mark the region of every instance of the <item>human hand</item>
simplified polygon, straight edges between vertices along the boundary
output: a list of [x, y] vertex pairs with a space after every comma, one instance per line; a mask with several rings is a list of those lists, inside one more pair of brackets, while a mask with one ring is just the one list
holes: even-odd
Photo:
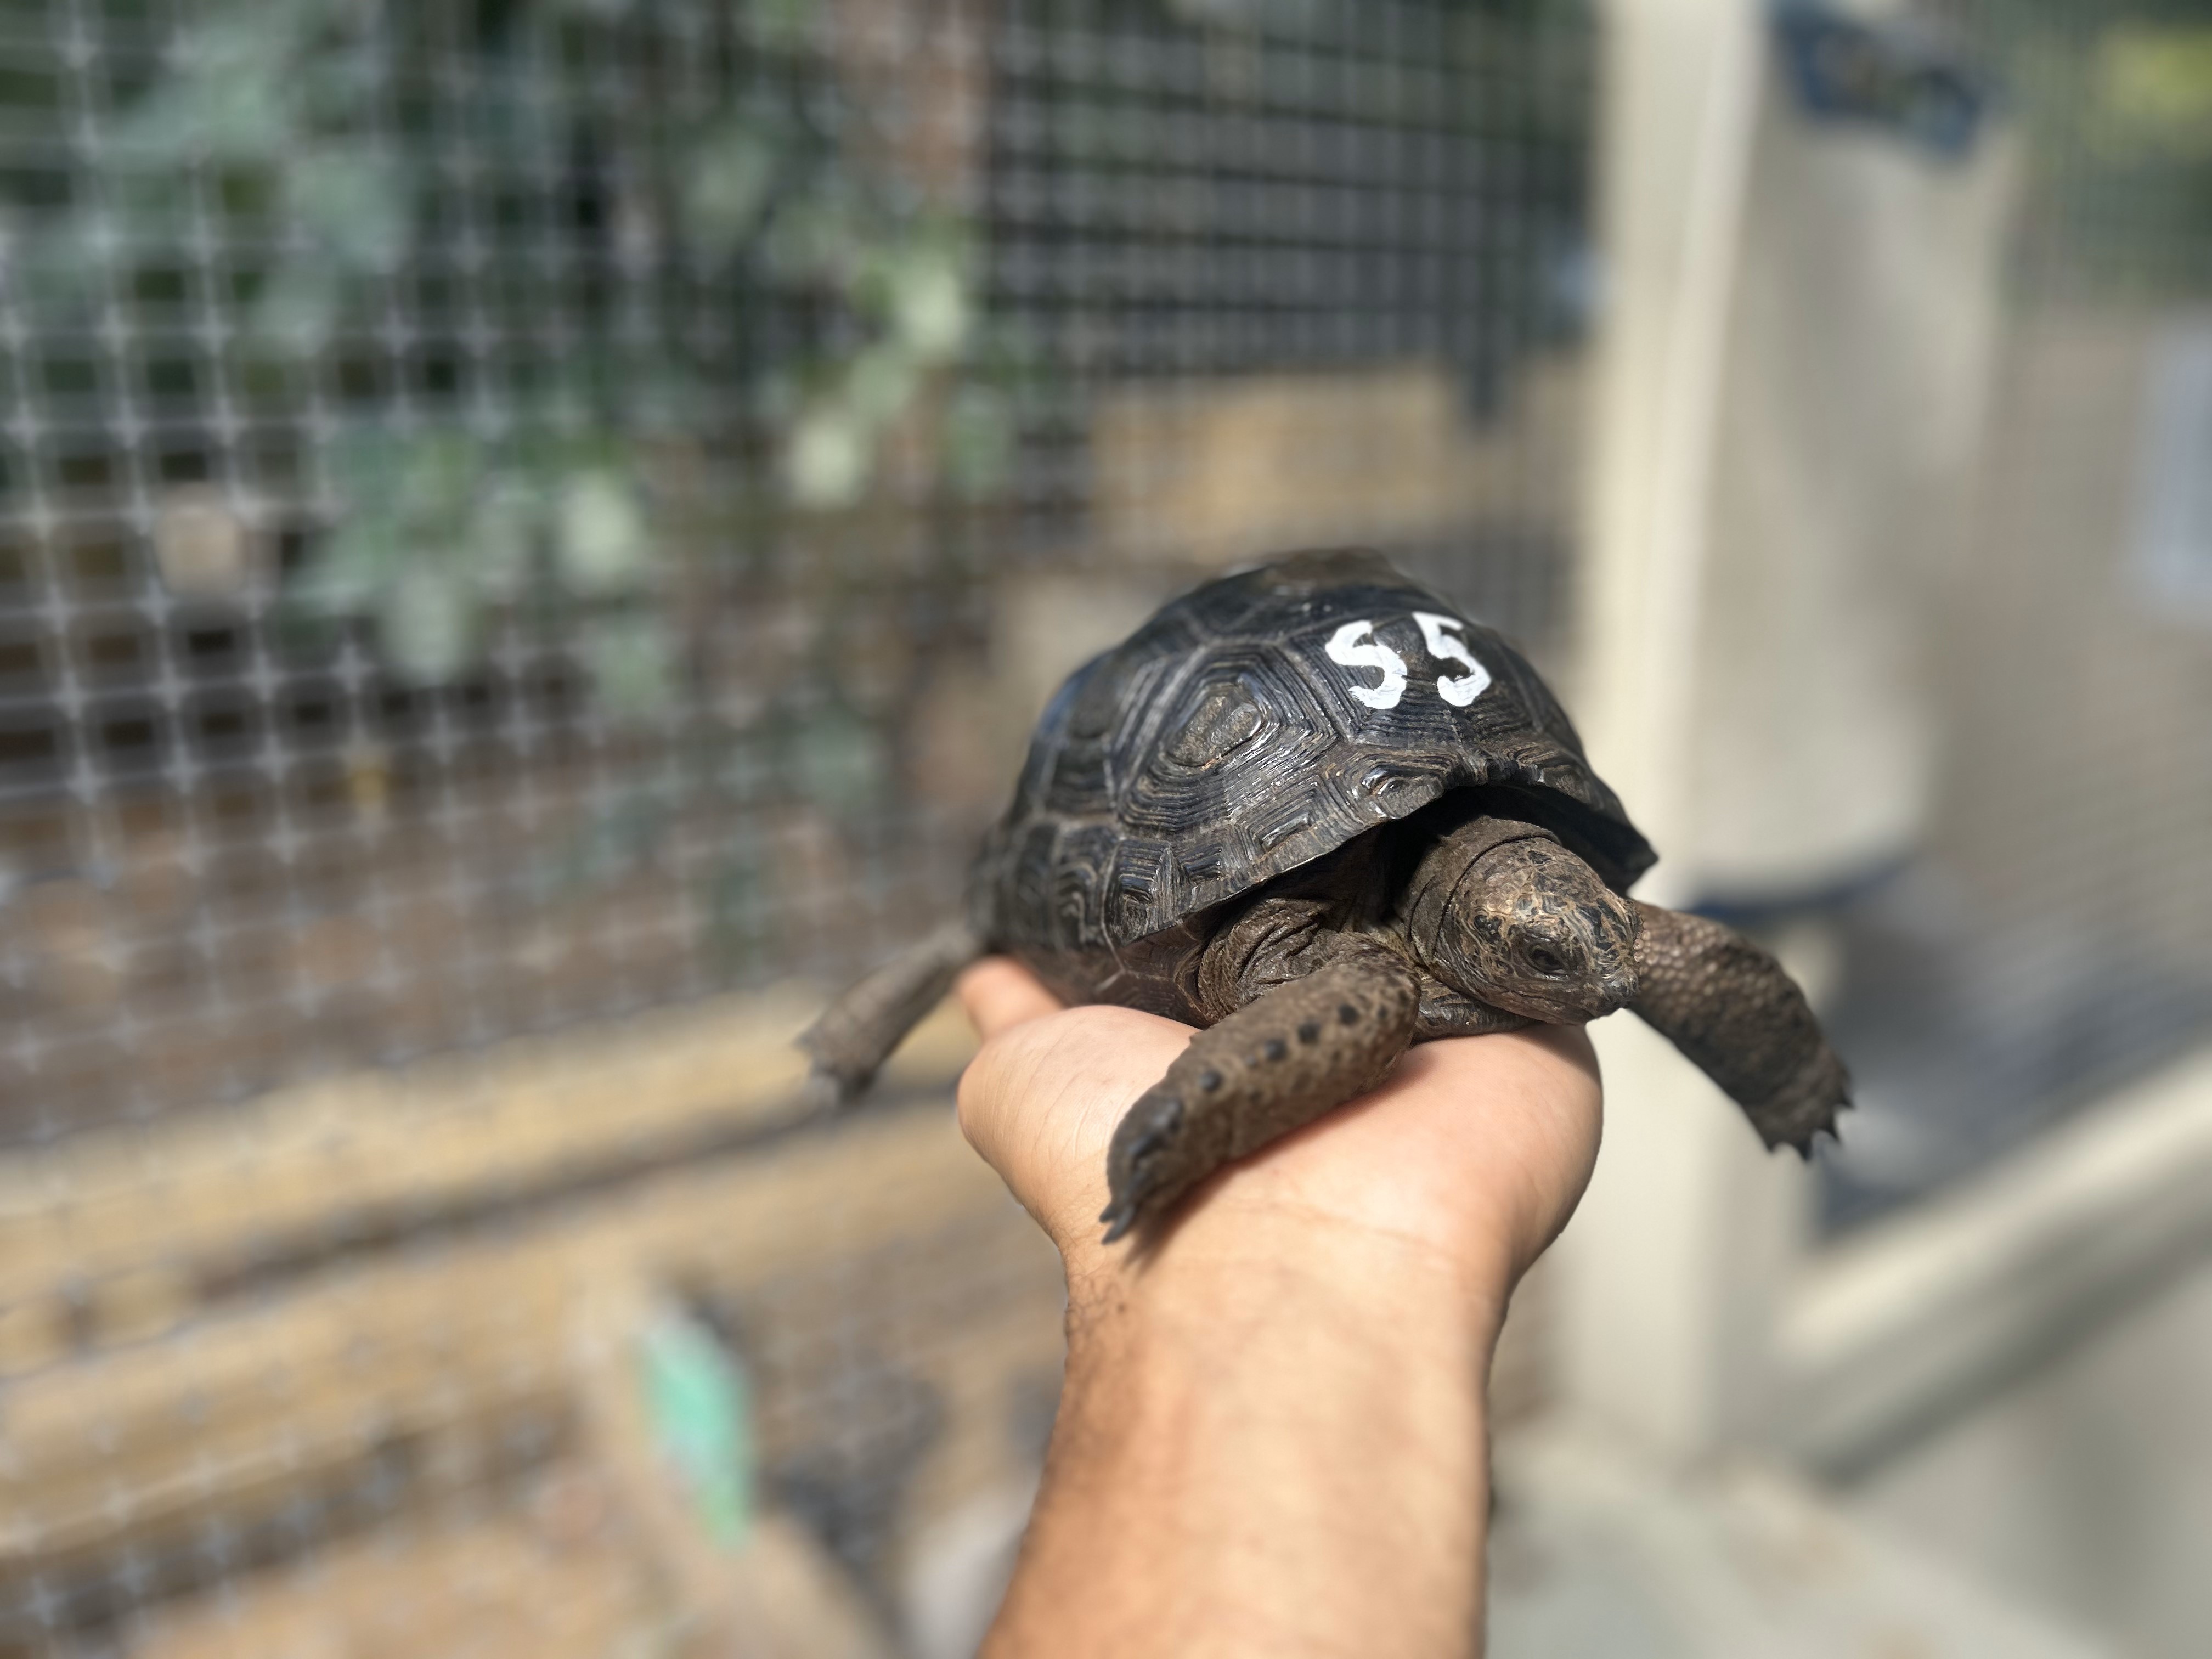
[[[1217, 1175], [1187, 1198], [1158, 1243], [1158, 1254], [1184, 1261], [1234, 1261], [1263, 1253], [1279, 1265], [1285, 1251], [1402, 1258], [1440, 1268], [1501, 1314], [1511, 1286], [1564, 1225], [1588, 1182], [1599, 1140], [1600, 1096], [1595, 1057], [1580, 1028], [1544, 1027], [1415, 1045], [1382, 1086]], [[1073, 1294], [1109, 1278], [1137, 1253], [1101, 1244], [1107, 1146], [1119, 1116], [1164, 1073], [1193, 1034], [1189, 1026], [1112, 1006], [1066, 1009], [1024, 969], [1000, 957], [979, 963], [963, 975], [957, 991], [985, 1042], [959, 1087], [962, 1130], [1061, 1250]]]
[[1061, 1250], [1070, 1291], [1067, 1367], [1042, 1489], [1012, 1587], [983, 1652], [997, 1659], [1158, 1652], [1464, 1655], [1479, 1646], [1487, 1471], [1483, 1377], [1513, 1284], [1564, 1224], [1589, 1176], [1599, 1134], [1599, 1091], [1594, 1056], [1581, 1030], [1547, 1028], [1416, 1045], [1382, 1086], [1223, 1170], [1188, 1194], [1158, 1234], [1111, 1248], [1102, 1243], [1107, 1146], [1116, 1121], [1189, 1042], [1189, 1027], [1115, 1006], [1064, 1009], [1027, 971], [1000, 957], [969, 968], [958, 990], [985, 1041], [959, 1089], [962, 1129]]

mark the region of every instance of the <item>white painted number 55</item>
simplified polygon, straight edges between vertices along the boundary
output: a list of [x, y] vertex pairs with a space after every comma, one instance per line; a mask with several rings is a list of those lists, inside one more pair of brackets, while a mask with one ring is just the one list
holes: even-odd
[[[1382, 677], [1374, 686], [1352, 686], [1352, 696], [1367, 706], [1382, 711], [1396, 707], [1408, 685], [1407, 665], [1398, 653], [1374, 638], [1372, 620], [1359, 620], [1345, 623], [1334, 633], [1325, 649], [1329, 659], [1346, 667], [1371, 669]], [[1491, 683], [1491, 675], [1455, 630], [1462, 626], [1457, 618], [1436, 613], [1412, 612], [1430, 655], [1440, 662], [1457, 663], [1469, 671], [1462, 675], [1440, 675], [1436, 684], [1440, 697], [1455, 707], [1469, 706]]]

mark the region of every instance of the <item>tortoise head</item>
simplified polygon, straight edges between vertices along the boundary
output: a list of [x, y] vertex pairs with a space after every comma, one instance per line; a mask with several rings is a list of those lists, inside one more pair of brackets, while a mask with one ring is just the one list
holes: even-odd
[[1516, 821], [1482, 817], [1439, 841], [1419, 862], [1400, 904], [1409, 940], [1425, 965], [1446, 984], [1484, 1002], [1546, 1024], [1579, 1024], [1612, 1012], [1632, 1001], [1638, 989], [1635, 951], [1641, 926], [1634, 908], [1548, 831]]

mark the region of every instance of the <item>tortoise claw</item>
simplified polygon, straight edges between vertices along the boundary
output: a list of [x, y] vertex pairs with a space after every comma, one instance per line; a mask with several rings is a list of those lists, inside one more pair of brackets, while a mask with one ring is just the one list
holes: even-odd
[[1808, 1124], [1799, 1133], [1787, 1136], [1777, 1144], [1789, 1146], [1797, 1152], [1804, 1161], [1809, 1163], [1821, 1138], [1825, 1136], [1830, 1142], [1840, 1145], [1838, 1112], [1850, 1108], [1847, 1090], [1839, 1100], [1828, 1106], [1818, 1120]]
[[1099, 1218], [1109, 1229], [1103, 1242], [1111, 1243], [1129, 1234], [1146, 1209], [1157, 1204], [1175, 1178], [1165, 1166], [1176, 1161], [1170, 1155], [1185, 1123], [1186, 1109], [1183, 1100], [1164, 1084], [1147, 1092], [1127, 1114], [1114, 1135], [1109, 1159], [1109, 1204]]

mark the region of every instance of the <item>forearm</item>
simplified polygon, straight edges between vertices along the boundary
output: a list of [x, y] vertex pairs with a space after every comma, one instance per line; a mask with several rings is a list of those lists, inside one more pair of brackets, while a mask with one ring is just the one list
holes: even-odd
[[1486, 1484], [1482, 1385], [1504, 1294], [1505, 1272], [1471, 1278], [1389, 1237], [1287, 1223], [1273, 1238], [1248, 1225], [1232, 1241], [1178, 1239], [1150, 1261], [1083, 1273], [1072, 1296], [1068, 1372], [1045, 1480], [1018, 1572], [985, 1653], [992, 1659], [1122, 1654], [1455, 1656], [1476, 1646]]

